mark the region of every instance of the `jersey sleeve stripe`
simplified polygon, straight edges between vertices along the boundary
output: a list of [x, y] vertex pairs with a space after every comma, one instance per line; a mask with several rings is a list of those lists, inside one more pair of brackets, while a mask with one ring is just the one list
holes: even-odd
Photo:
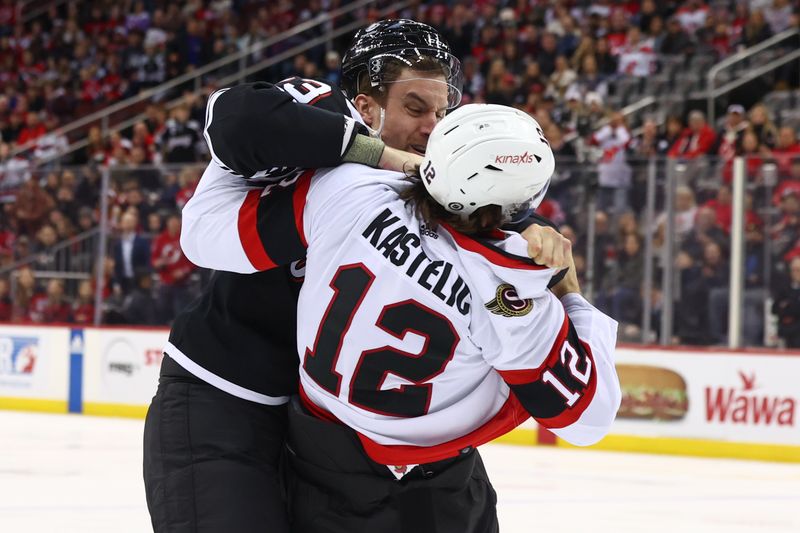
[[493, 264], [503, 267], [526, 270], [542, 270], [547, 268], [534, 262], [529, 258], [510, 254], [491, 244], [488, 240], [472, 238], [455, 230], [447, 224], [441, 223], [442, 227], [452, 236], [458, 246], [468, 251], [479, 254]]
[[277, 186], [270, 188], [268, 193], [262, 195], [258, 209], [257, 221], [258, 231], [264, 249], [273, 262], [279, 265], [284, 265], [305, 257], [306, 248], [302, 234], [298, 229], [295, 211], [295, 202], [298, 183], [296, 180], [292, 185], [284, 187]]
[[267, 270], [275, 267], [276, 263], [270, 258], [266, 251], [260, 238], [257, 225], [259, 204], [262, 190], [258, 189], [249, 191], [240, 209], [238, 219], [238, 226], [239, 234], [243, 249], [249, 260], [255, 269], [259, 271]]
[[[593, 371], [591, 376], [590, 381], [587, 387], [584, 391], [580, 399], [574, 406], [566, 409], [558, 415], [550, 418], [536, 418], [537, 422], [546, 428], [551, 429], [559, 429], [574, 424], [589, 406], [594, 398], [597, 385], [597, 371]], [[586, 355], [594, 366], [596, 363], [590, 347], [587, 343], [579, 341]]]
[[506, 383], [510, 385], [522, 385], [535, 382], [539, 380], [543, 372], [553, 364], [554, 360], [560, 356], [560, 349], [567, 337], [569, 330], [569, 323], [568, 318], [565, 313], [564, 320], [555, 340], [547, 356], [541, 365], [534, 369], [508, 370], [498, 370], [498, 372]]
[[308, 192], [310, 187], [311, 178], [314, 173], [314, 170], [309, 170], [300, 175], [293, 194], [293, 202], [294, 216], [297, 233], [303, 246], [307, 248], [307, 241], [304, 229], [304, 220], [303, 216]]

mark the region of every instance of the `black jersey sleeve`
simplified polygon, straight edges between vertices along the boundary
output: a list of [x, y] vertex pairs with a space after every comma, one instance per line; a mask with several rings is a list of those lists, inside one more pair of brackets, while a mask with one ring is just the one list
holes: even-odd
[[275, 84], [260, 82], [244, 84], [220, 90], [212, 94], [207, 105], [204, 135], [214, 161], [225, 170], [247, 178], [283, 177], [293, 169], [326, 167], [338, 165], [361, 127], [351, 116], [354, 112], [341, 91], [323, 82], [299, 78], [291, 78]]

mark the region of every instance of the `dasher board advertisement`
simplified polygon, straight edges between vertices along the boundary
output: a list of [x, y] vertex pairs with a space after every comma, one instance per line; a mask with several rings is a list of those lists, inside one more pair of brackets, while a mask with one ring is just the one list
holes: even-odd
[[[168, 330], [163, 329], [143, 330], [108, 328], [95, 329], [88, 327], [85, 331], [85, 349], [83, 369], [83, 399], [86, 407], [92, 404], [122, 404], [146, 407], [150, 402], [156, 390], [163, 349], [168, 337]], [[115, 414], [109, 412], [99, 414]]]
[[69, 359], [70, 329], [59, 327], [35, 327], [2, 325], [0, 329], [0, 397], [2, 406], [13, 408], [38, 408], [28, 402], [22, 401], [15, 405], [16, 399], [25, 400], [37, 400], [63, 402], [66, 407], [69, 384]]
[[622, 404], [611, 433], [655, 437], [672, 437], [775, 444], [800, 445], [797, 405], [800, 400], [800, 388], [797, 383], [800, 375], [800, 357], [789, 355], [623, 348], [617, 350], [617, 368], [623, 395]]

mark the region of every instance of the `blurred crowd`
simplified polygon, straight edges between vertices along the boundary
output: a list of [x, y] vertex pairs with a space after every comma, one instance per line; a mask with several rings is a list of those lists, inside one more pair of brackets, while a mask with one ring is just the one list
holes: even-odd
[[[623, 335], [636, 340], [646, 298], [658, 328], [661, 306], [660, 269], [671, 260], [678, 273], [674, 340], [692, 345], [724, 343], [728, 304], [727, 284], [731, 213], [732, 158], [747, 156], [746, 343], [761, 344], [765, 328], [763, 301], [772, 293], [781, 336], [788, 346], [800, 346], [800, 147], [797, 122], [787, 121], [763, 101], [735, 103], [713, 124], [699, 111], [654, 118], [631, 124], [620, 109], [618, 82], [634, 80], [641, 88], [671, 60], [708, 56], [715, 61], [798, 25], [798, 3], [787, 0], [716, 1], [596, 1], [478, 0], [473, 2], [414, 0], [396, 15], [426, 22], [441, 30], [464, 65], [464, 102], [489, 102], [516, 106], [537, 117], [559, 161], [548, 200], [539, 208], [574, 240], [579, 272], [590, 279], [596, 303], [623, 323]], [[182, 98], [182, 104], [168, 110], [164, 99], [147, 103], [146, 118], [120, 133], [104, 135], [98, 125], [87, 132], [87, 146], [69, 156], [69, 169], [39, 163], [65, 151], [70, 139], [58, 131], [61, 124], [253, 44], [349, 2], [345, 0], [139, 2], [80, 1], [51, 8], [47, 16], [27, 21], [14, 18], [11, 0], [0, 0], [0, 204], [0, 268], [30, 256], [37, 258], [16, 275], [15, 301], [9, 300], [9, 278], [0, 280], [0, 320], [81, 321], [94, 313], [94, 302], [80, 296], [93, 291], [94, 280], [35, 279], [70, 262], [92, 262], [94, 248], [83, 252], [64, 244], [98, 226], [100, 168], [125, 168], [114, 174], [109, 225], [116, 234], [103, 267], [105, 321], [165, 325], [193, 294], [199, 275], [175, 245], [181, 219], [175, 215], [192, 194], [201, 170], [190, 164], [208, 159], [202, 136], [205, 98], [215, 87], [213, 80], [198, 94], [179, 86], [168, 98]], [[676, 199], [677, 257], [666, 258], [663, 185], [659, 185], [656, 220], [650, 228], [644, 221], [648, 161], [656, 156], [659, 177], [666, 173], [665, 158], [680, 163]], [[275, 80], [295, 74], [339, 83], [338, 65], [349, 40], [341, 38], [329, 49], [321, 45], [261, 72], [257, 79]], [[654, 288], [646, 295], [642, 289], [645, 237], [653, 236]], [[319, 34], [312, 29], [261, 50], [260, 57], [271, 57]], [[387, 0], [333, 21], [334, 27], [356, 20], [375, 20]], [[799, 74], [790, 68], [778, 71], [769, 89], [792, 91]], [[588, 201], [596, 201], [593, 265], [587, 265]], [[34, 147], [29, 153], [11, 155], [23, 144]], [[83, 269], [97, 273], [96, 264]]]

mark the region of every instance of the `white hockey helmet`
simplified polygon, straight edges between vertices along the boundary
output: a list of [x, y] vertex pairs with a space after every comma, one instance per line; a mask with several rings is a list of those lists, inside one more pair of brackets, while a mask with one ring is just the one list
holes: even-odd
[[488, 205], [500, 205], [508, 215], [525, 209], [538, 207], [544, 197], [555, 166], [553, 153], [537, 121], [527, 114], [511, 107], [491, 104], [469, 104], [456, 109], [437, 124], [431, 135], [420, 171], [423, 183], [431, 196], [449, 212], [467, 217], [479, 208]]

